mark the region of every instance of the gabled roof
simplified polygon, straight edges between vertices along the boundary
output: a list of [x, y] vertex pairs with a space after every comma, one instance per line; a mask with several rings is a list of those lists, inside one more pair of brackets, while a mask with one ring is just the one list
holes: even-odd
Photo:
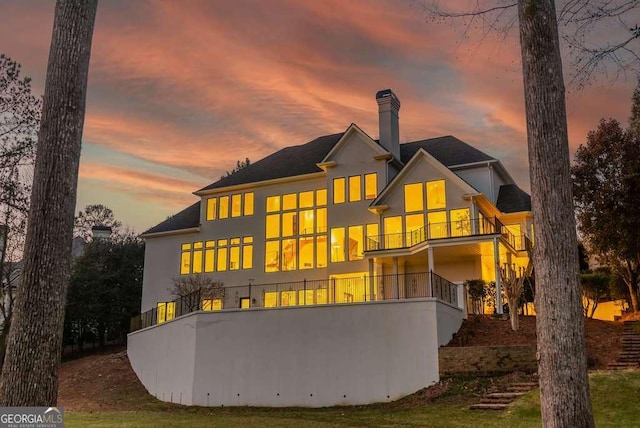
[[422, 140], [403, 144], [400, 145], [401, 161], [404, 163], [408, 162], [419, 149], [423, 149], [437, 159], [439, 162], [448, 167], [486, 161], [492, 161], [496, 159], [452, 136], [445, 136], [436, 138]]
[[[195, 194], [215, 189], [321, 172], [317, 164], [322, 162], [344, 135], [346, 131], [342, 133], [321, 136], [305, 144], [284, 148], [250, 165], [199, 190]], [[407, 163], [421, 148], [446, 167], [469, 164], [486, 161], [496, 161], [496, 159], [452, 136], [446, 136], [407, 143], [400, 145], [402, 163]], [[200, 201], [179, 213], [146, 231], [143, 235], [194, 228], [200, 225]], [[359, 128], [353, 124], [346, 130]]]
[[282, 149], [244, 168], [201, 189], [196, 193], [208, 190], [230, 186], [313, 173], [322, 171], [316, 164], [323, 160], [329, 152], [340, 139], [344, 133], [338, 133], [319, 137], [305, 144]]
[[194, 204], [174, 215], [143, 233], [142, 235], [186, 229], [199, 227], [200, 223], [200, 200]]
[[509, 184], [507, 185], [502, 185], [499, 190], [498, 198], [495, 206], [503, 213], [509, 213], [527, 211], [531, 211], [531, 196], [514, 184]]
[[448, 168], [443, 165], [432, 155], [422, 148], [419, 148], [414, 155], [403, 168], [371, 203], [370, 207], [378, 206], [387, 196], [396, 187], [397, 183], [401, 183], [405, 176], [422, 158], [442, 174], [468, 194], [475, 194], [479, 193], [476, 189]]

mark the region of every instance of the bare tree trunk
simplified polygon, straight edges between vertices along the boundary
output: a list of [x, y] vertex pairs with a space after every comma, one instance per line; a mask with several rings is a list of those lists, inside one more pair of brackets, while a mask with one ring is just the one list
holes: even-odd
[[86, 87], [93, 30], [98, 0], [57, 0], [45, 89], [42, 120], [38, 138], [34, 180], [24, 256], [25, 261], [7, 346], [7, 350], [0, 383], [0, 406], [48, 406], [56, 404], [66, 294], [70, 271], [71, 247], [79, 161], [85, 109]]
[[584, 325], [578, 267], [577, 241], [572, 198], [564, 87], [554, 0], [518, 0], [521, 51], [522, 56], [533, 210], [536, 235], [536, 243], [533, 256], [536, 270], [537, 351], [543, 425], [547, 427], [593, 427], [594, 423], [590, 401], [584, 339]]
[[519, 297], [517, 298], [508, 298], [509, 312], [511, 327], [513, 331], [518, 331], [519, 327], [519, 322], [518, 305]]

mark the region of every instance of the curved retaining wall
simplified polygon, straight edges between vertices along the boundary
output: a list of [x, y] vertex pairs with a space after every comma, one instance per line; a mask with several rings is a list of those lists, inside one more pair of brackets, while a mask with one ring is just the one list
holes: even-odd
[[128, 336], [128, 355], [133, 369], [148, 391], [161, 400], [190, 405], [215, 406], [297, 406], [313, 407], [362, 404], [395, 400], [438, 381], [438, 347], [448, 342], [461, 323], [462, 310], [429, 297], [428, 299], [374, 302], [364, 304], [222, 311], [218, 312], [195, 312], [162, 324], [132, 333]]

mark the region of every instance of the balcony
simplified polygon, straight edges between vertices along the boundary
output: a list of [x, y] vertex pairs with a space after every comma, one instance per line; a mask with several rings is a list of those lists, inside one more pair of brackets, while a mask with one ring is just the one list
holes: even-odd
[[457, 220], [441, 223], [429, 223], [425, 226], [406, 233], [394, 233], [369, 237], [366, 242], [365, 251], [374, 251], [410, 248], [421, 243], [428, 241], [475, 236], [500, 235], [515, 251], [530, 251], [531, 245], [529, 238], [524, 235], [516, 236], [495, 217], [484, 217], [482, 218]]
[[[427, 272], [355, 277], [297, 281], [284, 283], [258, 284], [224, 287], [216, 297], [202, 295], [200, 290], [172, 301], [158, 303], [156, 307], [132, 318], [130, 328], [134, 331], [166, 322], [183, 315], [198, 311], [218, 311], [230, 309], [301, 307], [342, 304], [355, 304], [391, 300], [404, 300], [418, 298], [432, 297], [456, 307], [458, 306], [458, 286], [444, 278], [431, 271]], [[241, 296], [246, 305], [238, 304], [233, 296]]]

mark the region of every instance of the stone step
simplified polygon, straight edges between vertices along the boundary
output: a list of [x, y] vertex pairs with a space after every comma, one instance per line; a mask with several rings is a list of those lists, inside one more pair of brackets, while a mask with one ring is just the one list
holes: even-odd
[[480, 404], [509, 404], [514, 400], [512, 400], [508, 398], [485, 398], [481, 399]]
[[514, 399], [521, 396], [526, 394], [523, 392], [502, 392], [500, 393], [492, 393], [485, 395], [485, 398], [507, 398]]
[[509, 405], [507, 404], [494, 404], [482, 403], [480, 404], [474, 404], [469, 406], [470, 411], [471, 410], [497, 410], [495, 411], [503, 410]]
[[528, 392], [533, 389], [535, 388], [531, 387], [518, 387], [510, 386], [506, 388], [506, 392]]
[[538, 387], [538, 383], [536, 382], [521, 382], [517, 383], [514, 383], [510, 384], [510, 386], [515, 387], [529, 387], [533, 388]]

